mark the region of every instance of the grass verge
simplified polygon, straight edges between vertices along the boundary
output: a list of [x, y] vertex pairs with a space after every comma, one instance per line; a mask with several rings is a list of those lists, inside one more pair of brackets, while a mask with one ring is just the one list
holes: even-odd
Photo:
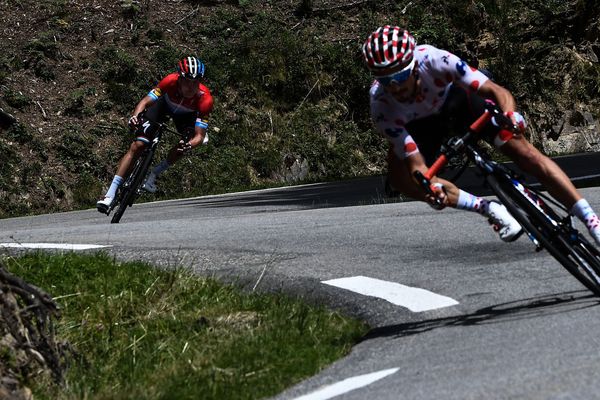
[[71, 362], [63, 387], [53, 386], [47, 382], [27, 382], [38, 399], [255, 399], [273, 395], [304, 378], [312, 375], [328, 364], [346, 354], [354, 343], [366, 332], [367, 325], [322, 308], [316, 308], [286, 296], [250, 293], [195, 275], [184, 269], [164, 271], [143, 263], [119, 263], [106, 254], [85, 255], [70, 253], [59, 255], [34, 253], [6, 260], [10, 271], [53, 295], [62, 308], [62, 317], [57, 324], [57, 338], [69, 341], [77, 353]]

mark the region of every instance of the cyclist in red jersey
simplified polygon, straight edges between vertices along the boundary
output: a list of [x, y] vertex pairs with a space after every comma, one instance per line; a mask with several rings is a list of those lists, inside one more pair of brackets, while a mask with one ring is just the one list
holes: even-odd
[[105, 214], [115, 200], [117, 190], [129, 174], [134, 163], [146, 147], [151, 143], [158, 128], [155, 124], [146, 121], [159, 123], [165, 121], [168, 116], [172, 118], [178, 131], [188, 140], [181, 140], [169, 153], [167, 159], [158, 164], [149, 174], [142, 188], [147, 191], [152, 193], [156, 192], [156, 178], [177, 161], [186, 153], [195, 147], [208, 142], [208, 117], [213, 107], [213, 99], [208, 88], [201, 83], [205, 70], [205, 66], [197, 57], [187, 57], [180, 60], [177, 66], [177, 71], [166, 76], [137, 104], [129, 121], [129, 126], [135, 129], [135, 138], [128, 151], [120, 161], [115, 175], [109, 189], [102, 200], [97, 202], [97, 210]]
[[[425, 196], [413, 176], [415, 171], [426, 172], [428, 163], [433, 161], [443, 141], [443, 136], [453, 130], [461, 133], [484, 112], [486, 102], [495, 102], [520, 130], [516, 135], [491, 123], [482, 133], [483, 137], [511, 159], [524, 171], [534, 176], [547, 188], [549, 192], [584, 223], [596, 243], [600, 245], [600, 220], [589, 204], [576, 189], [568, 177], [555, 162], [543, 154], [524, 138], [523, 134], [526, 128], [525, 120], [516, 110], [516, 101], [510, 92], [450, 52], [427, 45], [417, 45], [413, 36], [407, 31], [396, 26], [382, 26], [369, 35], [362, 48], [365, 62], [375, 78], [370, 90], [371, 117], [378, 130], [392, 144], [388, 157], [388, 177], [391, 188], [408, 196], [435, 204], [433, 196]], [[473, 195], [460, 189], [451, 182], [435, 177], [436, 195], [445, 205], [482, 214], [498, 225], [500, 237], [507, 242], [517, 238], [521, 231], [520, 226], [502, 205]]]

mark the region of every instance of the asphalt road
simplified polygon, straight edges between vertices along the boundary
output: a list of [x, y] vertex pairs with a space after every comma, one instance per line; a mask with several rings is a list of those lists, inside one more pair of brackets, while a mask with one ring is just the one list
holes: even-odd
[[[592, 296], [545, 252], [537, 253], [526, 237], [510, 244], [502, 243], [481, 215], [451, 210], [436, 212], [422, 203], [391, 203], [381, 196], [381, 179], [370, 179], [136, 205], [126, 212], [120, 224], [110, 224], [108, 218], [92, 210], [41, 216], [0, 220], [0, 243], [69, 243], [106, 245], [121, 259], [141, 259], [167, 266], [183, 264], [200, 272], [262, 290], [283, 290], [367, 320], [373, 329], [349, 354], [317, 375], [282, 393], [276, 399], [541, 399], [599, 399], [600, 361], [600, 300]], [[366, 277], [420, 289], [455, 300], [455, 305], [418, 312], [385, 300], [322, 283], [346, 277]], [[385, 377], [363, 386], [350, 378], [387, 370]], [[600, 188], [581, 189], [595, 209], [600, 211]]]

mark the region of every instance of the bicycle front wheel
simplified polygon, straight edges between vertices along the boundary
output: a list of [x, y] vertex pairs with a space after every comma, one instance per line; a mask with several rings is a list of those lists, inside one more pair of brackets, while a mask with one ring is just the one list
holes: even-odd
[[498, 177], [489, 174], [487, 181], [493, 191], [515, 219], [520, 223], [524, 230], [538, 242], [540, 246], [548, 251], [565, 269], [587, 288], [600, 297], [600, 254], [596, 248], [588, 242], [575, 229], [563, 225], [557, 214], [546, 205], [543, 210], [525, 193], [517, 188], [510, 178]]
[[133, 205], [134, 202], [137, 195], [138, 189], [142, 182], [147, 172], [151, 162], [152, 161], [153, 151], [143, 154], [138, 160], [127, 181], [124, 185], [122, 193], [120, 194], [120, 198], [118, 206], [111, 220], [111, 223], [118, 223], [127, 208]]

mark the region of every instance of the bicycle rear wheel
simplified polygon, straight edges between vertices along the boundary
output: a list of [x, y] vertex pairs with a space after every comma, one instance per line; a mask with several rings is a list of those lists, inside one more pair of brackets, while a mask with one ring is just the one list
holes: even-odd
[[128, 179], [123, 186], [123, 190], [120, 194], [120, 197], [117, 209], [114, 214], [111, 220], [111, 223], [118, 223], [127, 208], [133, 205], [138, 192], [138, 189], [142, 182], [147, 172], [151, 162], [152, 161], [153, 151], [144, 154], [138, 159], [134, 168]]
[[586, 240], [575, 229], [563, 225], [560, 217], [546, 205], [543, 212], [531, 202], [530, 198], [518, 189], [508, 177], [497, 177], [490, 174], [486, 179], [491, 188], [500, 200], [528, 234], [532, 236], [570, 273], [586, 287], [596, 295], [600, 296], [600, 254], [597, 249]]
[[[596, 247], [588, 242], [579, 232], [575, 232], [571, 238], [564, 234], [559, 235], [558, 238], [569, 257], [573, 259], [579, 267], [578, 272], [582, 275], [580, 281], [596, 294], [600, 296], [600, 253]], [[585, 284], [584, 280], [589, 283]]]

